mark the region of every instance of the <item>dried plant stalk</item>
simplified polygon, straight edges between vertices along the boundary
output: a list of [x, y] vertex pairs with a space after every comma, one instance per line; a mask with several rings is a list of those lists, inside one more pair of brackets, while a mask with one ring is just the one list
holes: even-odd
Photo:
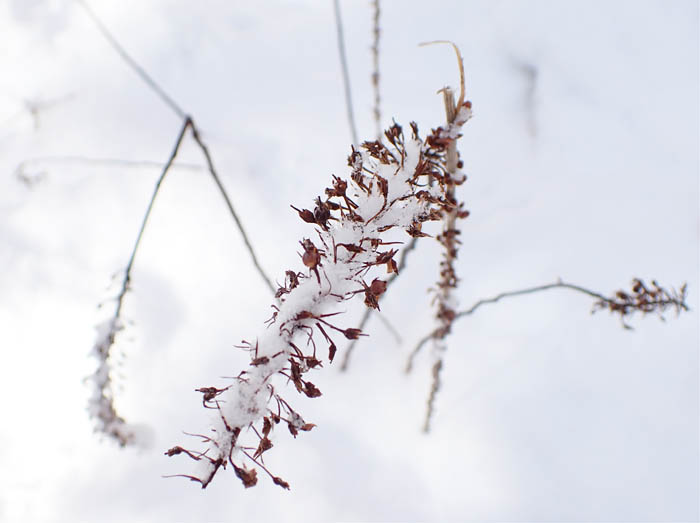
[[[654, 280], [650, 284], [645, 284], [643, 280], [636, 278], [632, 280], [632, 291], [618, 290], [610, 297], [582, 286], [560, 280], [551, 283], [500, 293], [492, 297], [479, 299], [468, 308], [457, 313], [454, 320], [472, 315], [484, 305], [497, 303], [504, 299], [533, 294], [554, 289], [563, 289], [586, 295], [595, 299], [591, 313], [606, 309], [612, 314], [618, 314], [625, 329], [632, 330], [631, 326], [624, 320], [638, 311], [643, 314], [655, 313], [662, 320], [666, 320], [664, 315], [670, 308], [678, 315], [682, 312], [690, 310], [686, 302], [687, 296], [687, 284], [683, 282], [678, 291], [674, 288], [667, 289], [662, 287]], [[414, 359], [420, 351], [436, 335], [434, 331], [421, 338], [409, 355], [405, 369], [406, 374], [412, 371]]]
[[683, 283], [678, 291], [673, 288], [667, 289], [661, 286], [653, 279], [650, 285], [638, 278], [632, 279], [631, 291], [617, 290], [613, 297], [597, 296], [598, 300], [594, 304], [592, 311], [607, 310], [612, 314], [618, 314], [624, 328], [631, 330], [633, 328], [624, 320], [638, 311], [643, 314], [655, 313], [660, 319], [664, 321], [664, 313], [669, 309], [673, 309], [677, 315], [684, 311], [690, 310], [686, 302], [687, 294], [687, 283]]
[[[446, 197], [452, 204], [452, 208], [443, 215], [443, 231], [437, 238], [444, 248], [443, 257], [440, 263], [440, 276], [435, 290], [436, 318], [438, 326], [432, 333], [433, 346], [435, 359], [432, 370], [432, 383], [427, 404], [427, 411], [423, 429], [425, 433], [429, 431], [434, 408], [435, 399], [440, 387], [440, 377], [443, 366], [443, 355], [447, 348], [445, 341], [450, 332], [457, 313], [457, 299], [453, 292], [458, 283], [455, 267], [460, 242], [458, 238], [460, 231], [456, 225], [458, 219], [466, 218], [470, 213], [464, 209], [463, 203], [456, 199], [455, 188], [467, 179], [460, 171], [462, 166], [456, 146], [455, 140], [458, 136], [445, 136], [450, 142], [446, 151]], [[455, 126], [458, 130], [461, 126], [457, 120], [458, 116], [452, 89], [444, 88], [443, 93], [447, 122], [459, 124]], [[459, 60], [461, 65], [461, 57], [457, 51]]]
[[[336, 352], [337, 332], [350, 341], [364, 335], [359, 329], [342, 327], [337, 322], [341, 304], [360, 295], [368, 308], [379, 309], [378, 301], [387, 289], [387, 282], [379, 275], [397, 273], [396, 248], [401, 230], [415, 238], [428, 236], [422, 229], [423, 222], [441, 220], [456, 209], [455, 201], [447, 196], [452, 180], [448, 170], [448, 149], [459, 137], [459, 128], [471, 116], [471, 104], [467, 102], [456, 110], [457, 116], [450, 125], [436, 129], [423, 141], [419, 138], [417, 126], [412, 123], [409, 137], [397, 123], [385, 132], [386, 145], [379, 141], [365, 142], [359, 151], [353, 148], [348, 161], [351, 171], [349, 181], [334, 175], [332, 185], [325, 190], [325, 199], [316, 198], [314, 210], [294, 208], [302, 220], [315, 226], [317, 239], [304, 238], [300, 243], [304, 272], [287, 270], [284, 285], [278, 288], [268, 328], [253, 341], [243, 341], [241, 347], [250, 353], [250, 365], [227, 386], [200, 388], [204, 406], [217, 411], [217, 423], [202, 439], [207, 448], [193, 452], [177, 445], [165, 453], [170, 456], [184, 454], [202, 465], [198, 472], [184, 476], [207, 487], [219, 470], [230, 465], [247, 488], [257, 483], [256, 467], [269, 474], [275, 484], [288, 488], [288, 484], [268, 471], [262, 463], [262, 455], [272, 447], [270, 436], [275, 426], [283, 423], [293, 436], [312, 428], [282, 395], [284, 384], [291, 381], [298, 392], [310, 398], [321, 397], [321, 391], [304, 376], [309, 370], [320, 367], [325, 356], [331, 363]], [[427, 182], [431, 178], [436, 182], [431, 187]]]
[[[458, 238], [460, 231], [456, 225], [458, 219], [467, 217], [469, 213], [455, 197], [455, 187], [464, 182], [466, 178], [461, 172], [462, 165], [454, 140], [448, 145], [446, 153], [447, 181], [446, 197], [453, 203], [453, 208], [444, 215], [442, 232], [437, 239], [444, 246], [443, 258], [440, 263], [440, 274], [435, 292], [436, 316], [438, 327], [433, 331], [432, 336], [435, 361], [432, 368], [432, 383], [427, 403], [427, 410], [423, 428], [424, 432], [429, 432], [436, 397], [441, 385], [441, 371], [443, 367], [443, 359], [447, 346], [445, 340], [450, 332], [457, 313], [457, 300], [453, 292], [458, 282], [455, 267], [460, 242]], [[460, 75], [460, 90], [459, 101], [455, 104], [453, 91], [449, 88], [442, 89], [447, 121], [452, 125], [458, 117], [457, 108], [463, 104], [465, 89], [465, 79], [463, 61], [459, 48], [451, 41], [434, 41], [422, 45], [445, 43], [451, 45], [456, 53]], [[448, 136], [446, 138], [454, 139], [458, 137]]]
[[372, 54], [373, 72], [371, 78], [372, 82], [374, 103], [373, 113], [376, 129], [377, 140], [381, 140], [382, 136], [381, 113], [380, 80], [379, 51], [380, 35], [381, 35], [380, 24], [380, 4], [379, 0], [372, 0], [373, 16], [373, 39], [371, 49]]

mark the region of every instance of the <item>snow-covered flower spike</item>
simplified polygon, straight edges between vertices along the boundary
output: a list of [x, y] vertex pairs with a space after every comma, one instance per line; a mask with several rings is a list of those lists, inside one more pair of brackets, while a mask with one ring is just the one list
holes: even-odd
[[405, 232], [412, 237], [429, 236], [421, 230], [424, 222], [442, 220], [448, 213], [463, 212], [449, 192], [455, 182], [447, 167], [448, 148], [459, 138], [458, 128], [469, 118], [471, 103], [466, 102], [456, 110], [459, 116], [449, 125], [435, 129], [424, 141], [419, 138], [417, 126], [411, 123], [408, 137], [400, 125], [394, 124], [385, 133], [386, 145], [379, 141], [365, 142], [358, 151], [353, 147], [348, 162], [351, 172], [348, 180], [335, 176], [323, 197], [316, 197], [314, 209], [294, 209], [302, 220], [315, 226], [315, 236], [300, 240], [303, 271], [287, 270], [283, 285], [277, 289], [273, 313], [265, 330], [253, 341], [243, 341], [241, 347], [250, 353], [250, 365], [226, 386], [200, 388], [204, 407], [215, 411], [215, 423], [206, 434], [199, 434], [205, 448], [196, 451], [176, 446], [165, 452], [169, 456], [184, 454], [201, 465], [195, 473], [182, 475], [207, 487], [218, 472], [230, 465], [245, 487], [256, 485], [258, 468], [268, 474], [275, 484], [289, 489], [288, 483], [269, 471], [264, 465], [263, 455], [273, 447], [271, 435], [277, 425], [285, 425], [293, 436], [313, 428], [283, 396], [289, 382], [301, 393], [312, 399], [323, 394], [305, 375], [311, 370], [322, 367], [325, 357], [332, 363], [337, 348], [334, 338], [356, 339], [364, 335], [358, 328], [344, 327], [338, 321], [342, 303], [361, 295], [366, 307], [378, 308], [378, 300], [387, 289], [383, 275], [397, 272], [397, 264], [394, 258]]
[[110, 361], [111, 351], [118, 333], [124, 328], [120, 316], [114, 316], [97, 325], [97, 337], [91, 353], [97, 361], [97, 367], [93, 373], [88, 379], [93, 389], [89, 400], [88, 409], [90, 416], [94, 421], [96, 431], [114, 440], [122, 446], [132, 445], [137, 442], [137, 434], [139, 429], [127, 423], [122, 416], [118, 413], [114, 404], [114, 390], [112, 378], [112, 367]]

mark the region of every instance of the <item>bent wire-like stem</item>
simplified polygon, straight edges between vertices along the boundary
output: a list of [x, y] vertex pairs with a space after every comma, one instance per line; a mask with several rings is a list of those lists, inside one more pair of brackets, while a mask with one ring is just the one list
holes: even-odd
[[251, 260], [270, 291], [274, 293], [275, 289], [270, 279], [266, 274], [260, 264], [247, 234], [238, 215], [235, 210], [231, 201], [218, 175], [208, 148], [202, 140], [198, 128], [192, 124], [192, 133], [195, 140], [201, 149], [205, 157], [208, 170], [214, 181], [226, 204], [229, 211], [237, 226], [251, 258]]
[[98, 361], [98, 366], [92, 377], [94, 388], [89, 404], [89, 411], [91, 415], [97, 422], [97, 430], [115, 439], [120, 445], [124, 446], [134, 442], [135, 434], [126, 422], [123, 417], [118, 414], [114, 404], [114, 393], [112, 385], [110, 360], [111, 356], [111, 350], [114, 345], [118, 332], [123, 329], [122, 314], [123, 301], [130, 286], [132, 267], [145, 229], [152, 211], [154, 203], [163, 181], [171, 168], [191, 122], [190, 118], [185, 118], [170, 155], [157, 181], [152, 195], [141, 223], [134, 246], [125, 269], [121, 287], [117, 295], [114, 315], [105, 322], [98, 326], [98, 336], [93, 349], [93, 353]]
[[[460, 231], [456, 225], [458, 219], [467, 217], [469, 213], [463, 209], [463, 203], [457, 200], [455, 194], [456, 186], [464, 182], [466, 178], [460, 171], [461, 164], [454, 140], [448, 147], [446, 155], [447, 175], [446, 173], [447, 185], [446, 198], [454, 203], [453, 208], [443, 216], [443, 230], [437, 238], [444, 248], [443, 257], [440, 263], [440, 276], [435, 290], [436, 318], [438, 326], [432, 333], [435, 359], [432, 370], [432, 383], [427, 404], [427, 412], [423, 428], [424, 432], [429, 432], [436, 397], [441, 385], [441, 371], [443, 367], [443, 355], [447, 348], [445, 340], [451, 332], [456, 313], [457, 299], [453, 292], [458, 283], [455, 267], [460, 242], [458, 238]], [[443, 92], [447, 121], [451, 124], [457, 119], [457, 111], [452, 90], [445, 88]], [[457, 49], [461, 72], [461, 57]], [[464, 95], [462, 86], [461, 100]]]
[[208, 169], [226, 203], [240, 233], [255, 267], [269, 289], [274, 293], [274, 287], [271, 280], [264, 271], [261, 266], [246, 232], [232, 205], [231, 200], [223, 186], [213, 164], [209, 150], [201, 138], [201, 132], [196, 124], [193, 116], [188, 113], [170, 97], [160, 85], [130, 56], [119, 42], [111, 33], [100, 19], [84, 0], [77, 0], [94, 23], [99, 31], [112, 47], [126, 63], [148, 86], [178, 117], [189, 120], [193, 135], [207, 162]]
[[372, 55], [373, 71], [371, 77], [372, 81], [374, 104], [373, 113], [376, 129], [377, 140], [382, 140], [381, 109], [380, 83], [379, 47], [381, 33], [380, 26], [380, 0], [372, 0], [373, 16], [373, 40], [371, 48]]
[[[553, 289], [566, 289], [595, 298], [591, 313], [601, 310], [607, 310], [614, 314], [618, 314], [625, 329], [633, 328], [623, 320], [638, 311], [643, 314], [656, 313], [662, 320], [665, 310], [674, 309], [677, 315], [681, 312], [690, 310], [686, 302], [687, 292], [687, 285], [684, 283], [679, 290], [662, 288], [655, 280], [650, 285], [639, 279], [632, 279], [631, 291], [618, 290], [611, 296], [607, 296], [579, 285], [559, 280], [555, 282], [512, 291], [503, 292], [492, 297], [478, 300], [470, 307], [455, 314], [455, 320], [472, 315], [483, 306], [489, 304], [494, 304], [506, 298], [528, 295]], [[408, 374], [412, 370], [414, 359], [424, 346], [436, 336], [437, 329], [420, 339], [409, 355], [405, 370]], [[426, 417], [430, 416], [432, 412], [428, 410]]]

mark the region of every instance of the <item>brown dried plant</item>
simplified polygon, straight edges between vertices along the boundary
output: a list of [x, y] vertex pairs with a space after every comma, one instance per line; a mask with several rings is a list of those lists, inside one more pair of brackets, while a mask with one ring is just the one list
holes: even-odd
[[381, 273], [391, 275], [399, 271], [395, 258], [402, 231], [413, 237], [429, 236], [423, 230], [423, 224], [463, 212], [452, 194], [453, 186], [463, 180], [454, 180], [449, 170], [449, 152], [460, 135], [458, 130], [471, 116], [471, 103], [466, 102], [457, 109], [453, 122], [432, 131], [425, 140], [420, 140], [416, 124], [411, 124], [409, 136], [405, 136], [402, 127], [395, 124], [385, 132], [386, 145], [379, 141], [365, 142], [359, 151], [353, 147], [347, 163], [351, 169], [349, 180], [334, 176], [331, 186], [325, 189], [325, 199], [316, 198], [313, 210], [293, 208], [304, 222], [314, 225], [317, 239], [304, 238], [300, 243], [304, 271], [287, 270], [284, 284], [278, 288], [268, 328], [254, 341], [243, 341], [240, 346], [250, 354], [250, 365], [227, 386], [201, 388], [204, 407], [218, 411], [218, 423], [208, 433], [199, 435], [207, 448], [196, 452], [176, 445], [165, 453], [170, 456], [183, 454], [203, 465], [198, 473], [183, 475], [206, 488], [219, 470], [230, 465], [246, 488], [257, 484], [256, 467], [266, 472], [276, 484], [288, 488], [288, 484], [270, 472], [262, 461], [264, 453], [272, 448], [271, 430], [283, 423], [293, 436], [312, 428], [283, 395], [284, 385], [291, 382], [298, 393], [312, 399], [323, 394], [305, 375], [310, 371], [321, 367], [326, 356], [331, 363], [337, 351], [337, 332], [350, 341], [364, 335], [358, 328], [342, 327], [337, 321], [340, 305], [360, 295], [366, 307], [379, 310], [379, 300], [388, 287]]
[[[397, 123], [376, 140], [357, 145], [339, 6], [334, 3], [349, 122], [354, 144], [348, 160], [350, 178], [333, 177], [331, 185], [315, 201], [312, 209], [292, 207], [303, 221], [315, 227], [315, 234], [300, 241], [302, 270], [286, 270], [283, 284], [275, 289], [260, 266], [248, 238], [215, 169], [210, 153], [195, 123], [127, 53], [84, 2], [79, 1], [105, 38], [147, 85], [182, 119], [182, 126], [170, 156], [158, 180], [126, 268], [113, 315], [101, 327], [94, 351], [98, 361], [91, 409], [99, 430], [126, 446], [135, 440], [134, 431], [115, 410], [109, 355], [122, 326], [122, 304], [130, 285], [130, 274], [139, 243], [161, 184], [172, 165], [188, 129], [202, 152], [210, 172], [233, 217], [256, 268], [276, 298], [266, 330], [253, 341], [242, 341], [239, 347], [250, 354], [249, 366], [224, 386], [198, 387], [204, 408], [216, 411], [216, 425], [199, 437], [205, 448], [195, 451], [176, 445], [164, 453], [169, 456], [186, 455], [200, 465], [196, 472], [180, 475], [207, 487], [219, 471], [230, 466], [246, 488], [257, 485], [259, 469], [269, 475], [273, 483], [289, 490], [289, 484], [266, 468], [263, 455], [273, 448], [274, 428], [283, 424], [293, 437], [313, 429], [283, 395], [290, 382], [299, 394], [314, 399], [323, 394], [305, 375], [313, 369], [321, 368], [326, 358], [332, 364], [337, 352], [338, 333], [351, 342], [342, 364], [344, 370], [355, 342], [366, 335], [362, 331], [371, 311], [379, 311], [381, 299], [405, 265], [407, 254], [415, 247], [417, 238], [430, 236], [423, 228], [424, 222], [442, 222], [436, 238], [443, 248], [438, 281], [433, 291], [436, 325], [417, 345], [410, 356], [407, 371], [417, 353], [431, 340], [433, 344], [432, 382], [424, 428], [428, 432], [432, 420], [447, 340], [455, 321], [472, 314], [483, 305], [503, 299], [561, 287], [595, 298], [593, 312], [604, 309], [620, 316], [624, 328], [631, 328], [625, 320], [636, 312], [662, 314], [671, 309], [678, 313], [688, 310], [686, 284], [677, 291], [634, 279], [630, 291], [619, 290], [609, 297], [574, 284], [560, 281], [483, 298], [467, 309], [458, 312], [456, 263], [460, 242], [458, 221], [470, 215], [456, 196], [456, 188], [466, 180], [456, 146], [462, 126], [471, 117], [471, 103], [464, 101], [464, 69], [459, 51], [453, 42], [431, 42], [452, 44], [459, 60], [460, 94], [456, 103], [452, 89], [442, 89], [447, 123], [420, 140], [416, 124], [411, 123], [408, 137]], [[366, 310], [359, 327], [345, 327], [337, 322], [341, 304], [361, 295]], [[379, 0], [374, 0], [374, 64], [375, 122], [379, 125]], [[404, 232], [411, 238], [400, 251], [405, 239]]]
[[168, 173], [173, 166], [177, 155], [188, 131], [202, 153], [209, 173], [219, 192], [240, 234], [254, 266], [268, 288], [274, 293], [274, 286], [260, 264], [249, 238], [215, 167], [211, 153], [201, 136], [193, 117], [178, 105], [126, 51], [84, 0], [78, 2], [110, 45], [139, 77], [182, 122], [176, 141], [157, 181], [143, 218], [123, 275], [120, 289], [114, 299], [114, 313], [97, 327], [98, 333], [92, 352], [97, 362], [97, 367], [90, 378], [93, 388], [88, 407], [90, 415], [94, 419], [96, 431], [113, 439], [122, 447], [136, 442], [136, 430], [118, 413], [115, 402], [112, 374], [112, 354], [118, 335], [124, 329], [123, 310], [124, 299], [131, 288], [131, 270], [154, 205], [155, 200]]
[[624, 328], [629, 329], [633, 328], [624, 320], [638, 311], [643, 314], [655, 313], [660, 319], [664, 321], [664, 313], [671, 308], [678, 316], [683, 310], [688, 312], [689, 308], [686, 303], [687, 293], [687, 283], [682, 284], [679, 290], [672, 288], [668, 290], [658, 284], [656, 280], [652, 280], [651, 284], [645, 284], [643, 280], [636, 278], [632, 280], [631, 291], [617, 290], [612, 297], [599, 296], [593, 307], [592, 312], [607, 310], [611, 313], [619, 315]]

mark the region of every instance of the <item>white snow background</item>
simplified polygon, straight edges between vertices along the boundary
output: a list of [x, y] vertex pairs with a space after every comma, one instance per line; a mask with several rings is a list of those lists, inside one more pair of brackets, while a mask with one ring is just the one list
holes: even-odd
[[[459, 321], [451, 335], [432, 434], [420, 432], [430, 380], [430, 353], [419, 355], [412, 375], [402, 374], [406, 355], [433, 324], [427, 288], [437, 280], [438, 245], [424, 238], [381, 304], [383, 313], [402, 332], [399, 346], [376, 317], [345, 375], [337, 362], [309, 376], [324, 393], [318, 400], [295, 399], [306, 420], [318, 426], [295, 440], [280, 430], [265, 463], [292, 486], [285, 492], [261, 474], [258, 486], [246, 491], [230, 469], [203, 491], [193, 482], [161, 476], [192, 471], [191, 461], [162, 455], [173, 444], [194, 445], [181, 431], [205, 432], [209, 419], [194, 388], [220, 384], [243, 369], [248, 357], [232, 346], [261, 332], [272, 302], [209, 175], [203, 170], [175, 169], [167, 176], [135, 263], [124, 313], [133, 322], [119, 338], [119, 408], [129, 420], [151, 427], [150, 448], [123, 450], [93, 434], [86, 411], [94, 327], [105, 315], [95, 305], [115, 294], [109, 279], [124, 267], [160, 169], [90, 165], [42, 157], [70, 156], [166, 162], [181, 123], [111, 49], [77, 3], [64, 0], [6, 0], [0, 3], [0, 378], [0, 521], [689, 521], [699, 519], [698, 496], [698, 4], [693, 1], [382, 1], [381, 80], [384, 124], [417, 122], [423, 134], [444, 120], [438, 89], [459, 82], [453, 52], [448, 46], [416, 47], [423, 40], [450, 39], [462, 48], [474, 118], [466, 124], [460, 146], [469, 180], [459, 190], [472, 215], [463, 222], [459, 298], [463, 305], [500, 292], [564, 279], [607, 294], [639, 277], [675, 286], [688, 281], [690, 312], [680, 316], [633, 318], [631, 333], [605, 312], [590, 316], [591, 299], [560, 289], [490, 305]], [[291, 0], [258, 2], [94, 1], [90, 4], [125, 47], [181, 106], [193, 115], [268, 273], [281, 282], [285, 269], [300, 268], [298, 240], [313, 233], [288, 206], [309, 207], [335, 174], [345, 177], [350, 143], [331, 1]], [[369, 1], [341, 2], [359, 136], [373, 139]], [[188, 138], [178, 161], [204, 165], [200, 152]], [[30, 186], [17, 179], [17, 165], [33, 158], [24, 171], [38, 180]], [[339, 322], [351, 327], [362, 312], [361, 299]]]

